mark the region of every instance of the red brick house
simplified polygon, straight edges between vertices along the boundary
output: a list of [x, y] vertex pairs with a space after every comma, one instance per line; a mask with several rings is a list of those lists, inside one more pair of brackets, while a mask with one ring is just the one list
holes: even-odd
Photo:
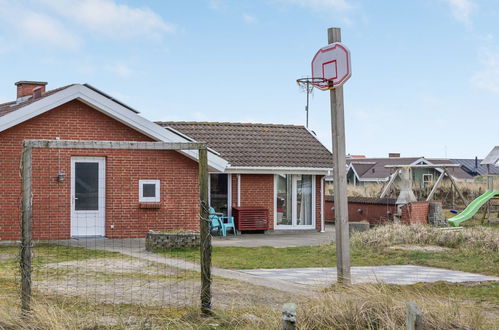
[[[206, 142], [210, 148], [208, 163], [211, 173], [211, 203], [217, 209], [230, 214], [234, 205], [265, 206], [272, 218], [268, 229], [302, 229], [321, 228], [323, 176], [328, 172], [329, 151], [307, 130], [298, 126], [241, 124], [197, 124], [198, 130], [192, 130], [194, 123], [154, 123], [138, 115], [137, 111], [87, 84], [74, 84], [45, 92], [46, 83], [22, 81], [17, 83], [17, 101], [0, 104], [0, 240], [16, 240], [20, 238], [20, 211], [21, 181], [19, 170], [22, 141], [26, 139], [121, 141]], [[35, 239], [61, 239], [73, 236], [141, 237], [149, 230], [198, 229], [198, 200], [197, 151], [135, 150], [35, 149], [33, 153], [33, 234]], [[222, 127], [241, 132], [224, 136], [234, 138], [220, 145]], [[222, 204], [225, 195], [227, 206]], [[212, 126], [216, 129], [200, 129]]]

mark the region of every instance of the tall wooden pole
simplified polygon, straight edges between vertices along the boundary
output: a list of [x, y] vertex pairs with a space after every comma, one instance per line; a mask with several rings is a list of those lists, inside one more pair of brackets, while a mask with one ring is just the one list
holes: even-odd
[[201, 310], [203, 314], [210, 315], [211, 313], [211, 250], [212, 250], [209, 219], [208, 190], [208, 172], [207, 149], [205, 147], [199, 149], [199, 176], [200, 198], [200, 234], [201, 246], [200, 250], [201, 258]]
[[[332, 137], [334, 166], [333, 170], [334, 188], [335, 224], [336, 239], [337, 281], [342, 284], [351, 284], [350, 259], [349, 232], [348, 213], [346, 171], [346, 158], [345, 135], [344, 116], [343, 87], [339, 86], [330, 90], [331, 112]], [[328, 28], [328, 43], [341, 42], [341, 28]]]
[[20, 253], [21, 283], [21, 307], [23, 315], [27, 315], [31, 309], [32, 282], [31, 277], [32, 267], [31, 263], [32, 251], [32, 147], [25, 144], [23, 148], [22, 157], [22, 165], [21, 169], [22, 179], [22, 211], [21, 232], [22, 236], [21, 240]]

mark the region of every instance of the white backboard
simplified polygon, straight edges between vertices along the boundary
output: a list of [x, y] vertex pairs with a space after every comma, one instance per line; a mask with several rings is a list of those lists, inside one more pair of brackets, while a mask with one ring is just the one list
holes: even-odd
[[340, 86], [351, 77], [350, 51], [345, 46], [340, 43], [333, 43], [320, 49], [315, 55], [312, 61], [312, 78], [321, 78], [326, 80], [323, 82], [314, 82], [313, 85], [324, 90]]

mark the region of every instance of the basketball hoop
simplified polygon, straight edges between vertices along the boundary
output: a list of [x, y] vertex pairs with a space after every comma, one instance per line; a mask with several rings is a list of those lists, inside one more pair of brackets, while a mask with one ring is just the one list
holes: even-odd
[[302, 90], [310, 94], [312, 93], [315, 84], [323, 83], [327, 81], [326, 79], [322, 78], [318, 78], [304, 77], [306, 78], [301, 78], [296, 80], [297, 83]]
[[306, 112], [306, 126], [308, 129], [308, 120], [309, 100], [309, 95], [312, 94], [313, 90], [315, 86], [314, 85], [322, 84], [326, 82], [327, 80], [323, 78], [314, 78], [307, 77], [303, 78], [300, 78], [296, 80], [297, 83], [302, 90], [307, 94], [305, 110]]

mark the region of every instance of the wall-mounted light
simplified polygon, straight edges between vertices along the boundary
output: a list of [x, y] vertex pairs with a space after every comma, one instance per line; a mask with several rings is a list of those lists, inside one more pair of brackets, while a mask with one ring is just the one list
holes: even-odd
[[57, 176], [56, 180], [58, 181], [56, 182], [64, 182], [65, 178], [65, 173], [58, 173]]

